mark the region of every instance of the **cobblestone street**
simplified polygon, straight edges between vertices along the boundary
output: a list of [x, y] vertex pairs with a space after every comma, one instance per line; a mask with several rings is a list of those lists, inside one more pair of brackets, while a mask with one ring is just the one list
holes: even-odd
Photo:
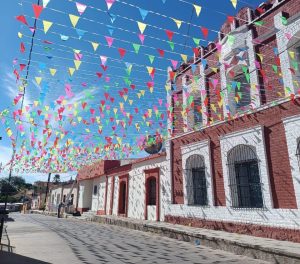
[[118, 264], [125, 263], [200, 263], [267, 263], [262, 261], [250, 259], [242, 256], [238, 256], [225, 252], [211, 249], [201, 246], [196, 246], [188, 243], [137, 231], [122, 228], [114, 226], [104, 225], [88, 222], [82, 222], [74, 220], [58, 219], [53, 217], [38, 215], [30, 215], [12, 214], [13, 221], [8, 223], [7, 231], [10, 239], [11, 245], [15, 247], [14, 253], [51, 263], [84, 263], [88, 264], [103, 263], [114, 263]]

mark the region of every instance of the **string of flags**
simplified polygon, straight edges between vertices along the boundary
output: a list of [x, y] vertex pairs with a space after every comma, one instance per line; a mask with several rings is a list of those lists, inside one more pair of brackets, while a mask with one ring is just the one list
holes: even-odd
[[[266, 93], [274, 88], [269, 77], [271, 73], [276, 76], [283, 87], [282, 73], [278, 51], [275, 47], [273, 57], [257, 52], [251, 65], [263, 79], [264, 85], [250, 83], [252, 72], [248, 55], [248, 49], [241, 47], [231, 59], [225, 62], [221, 55], [225, 45], [234, 46], [237, 39], [229, 33], [225, 44], [214, 42], [214, 55], [195, 61], [202, 56], [200, 46], [203, 42], [207, 44], [217, 31], [198, 25], [200, 36], [191, 37], [182, 32], [183, 24], [195, 25], [176, 17], [167, 16], [120, 0], [103, 0], [106, 8], [105, 13], [109, 23], [102, 22], [98, 23], [94, 17], [88, 18], [89, 12], [102, 10], [72, 0], [77, 11], [70, 13], [60, 9], [60, 14], [68, 24], [63, 24], [47, 16], [45, 10], [54, 11], [51, 0], [43, 0], [41, 5], [32, 4], [33, 18], [40, 23], [43, 35], [39, 35], [39, 27], [34, 28], [30, 15], [24, 14], [15, 17], [23, 25], [18, 35], [21, 42], [19, 48], [20, 58], [13, 60], [13, 73], [17, 82], [16, 93], [9, 108], [0, 110], [0, 121], [4, 124], [7, 136], [11, 139], [12, 145], [17, 151], [13, 162], [16, 169], [44, 172], [58, 172], [75, 171], [85, 164], [89, 164], [100, 158], [107, 159], [119, 159], [136, 155], [144, 149], [147, 136], [153, 134], [156, 142], [163, 142], [174, 132], [168, 128], [168, 123], [178, 127], [182, 125], [184, 131], [197, 129], [195, 122], [179, 123], [197, 113], [205, 119], [208, 125], [222, 120], [236, 118], [255, 109], [255, 99], [262, 89]], [[138, 10], [139, 17], [127, 17], [128, 21], [134, 22], [136, 29], [111, 26], [125, 15], [115, 14], [118, 5], [130, 6]], [[78, 28], [79, 23], [93, 23], [98, 26], [103, 25], [110, 34], [97, 33], [90, 30]], [[191, 38], [192, 44], [191, 49], [184, 54], [177, 51], [184, 45], [173, 40], [179, 36]], [[170, 29], [149, 22], [152, 15], [163, 17], [172, 22]], [[290, 73], [295, 76], [299, 69], [295, 51], [288, 51], [291, 63]], [[192, 5], [197, 19], [204, 13], [207, 7], [182, 0], [176, 1]], [[30, 43], [25, 41], [27, 28], [33, 33], [38, 33], [36, 40], [44, 39], [30, 48]], [[282, 90], [276, 89], [276, 98], [282, 98], [289, 94], [293, 98], [292, 87], [286, 87]], [[34, 53], [29, 80], [25, 78], [25, 70], [29, 68], [28, 57], [29, 52]], [[220, 77], [220, 67], [226, 70], [228, 77], [226, 88], [222, 83]], [[226, 0], [236, 9], [239, 4], [238, 0]], [[152, 30], [163, 31], [159, 38], [152, 36]], [[257, 20], [254, 26], [265, 27], [264, 20]], [[129, 37], [135, 30], [139, 43]], [[242, 78], [236, 79], [236, 68], [237, 64]], [[115, 38], [115, 31], [122, 29], [121, 37]], [[227, 15], [227, 21], [232, 24], [235, 17]], [[182, 90], [182, 94], [174, 92], [176, 84]], [[288, 21], [283, 16], [282, 24], [287, 25]], [[203, 81], [203, 77], [208, 71], [210, 76]], [[292, 34], [285, 34], [288, 40], [292, 39]], [[294, 83], [299, 88], [299, 82], [295, 78]], [[183, 75], [186, 81], [178, 82]], [[161, 0], [163, 5], [171, 0]], [[224, 108], [230, 115], [224, 116]], [[186, 71], [179, 77], [181, 70]], [[154, 41], [160, 43], [156, 47]], [[61, 32], [56, 32], [60, 26]], [[74, 32], [78, 35], [75, 39]], [[163, 45], [168, 44], [168, 49]], [[256, 43], [261, 41], [257, 38]]]

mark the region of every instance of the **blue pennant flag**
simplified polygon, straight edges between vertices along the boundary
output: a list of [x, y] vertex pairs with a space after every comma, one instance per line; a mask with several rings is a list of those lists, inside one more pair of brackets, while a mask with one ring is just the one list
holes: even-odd
[[83, 37], [86, 32], [86, 31], [80, 29], [76, 29], [77, 34], [78, 34], [80, 40], [82, 37]]
[[145, 20], [146, 16], [148, 15], [148, 11], [143, 9], [139, 8], [140, 13], [143, 20]]

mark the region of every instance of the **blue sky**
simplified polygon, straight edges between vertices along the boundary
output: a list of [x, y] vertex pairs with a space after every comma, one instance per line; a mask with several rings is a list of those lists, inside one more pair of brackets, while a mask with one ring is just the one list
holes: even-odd
[[[233, 15], [244, 5], [255, 7], [262, 1], [239, 1], [235, 10], [229, 0], [205, 0], [201, 1], [181, 0], [166, 0], [164, 5], [162, 0], [143, 1], [137, 0], [120, 0], [115, 2], [108, 13], [105, 0], [91, 1], [83, 0], [77, 1], [89, 6], [81, 16], [75, 28], [71, 24], [69, 14], [79, 16], [74, 0], [51, 0], [42, 12], [38, 21], [34, 43], [31, 66], [29, 73], [27, 90], [23, 106], [29, 106], [31, 116], [38, 125], [35, 130], [30, 130], [30, 125], [24, 123], [25, 134], [18, 140], [18, 149], [23, 139], [28, 142], [32, 132], [37, 141], [43, 139], [42, 129], [45, 125], [46, 113], [55, 114], [60, 106], [57, 101], [62, 95], [73, 108], [65, 111], [65, 116], [60, 123], [50, 120], [52, 130], [68, 131], [67, 136], [62, 140], [64, 144], [69, 137], [77, 146], [92, 148], [105, 143], [105, 136], [111, 136], [115, 134], [130, 146], [135, 146], [139, 137], [159, 131], [163, 135], [166, 131], [166, 91], [164, 86], [167, 76], [167, 67], [172, 65], [170, 60], [181, 62], [181, 53], [192, 57], [192, 47], [196, 47], [193, 38], [201, 39], [199, 44], [204, 45], [216, 38], [216, 33], [211, 30], [217, 31], [226, 19], [226, 14]], [[34, 23], [32, 7], [33, 0], [19, 1], [3, 1], [0, 22], [3, 26], [1, 30], [0, 53], [0, 112], [7, 108], [12, 112], [19, 109], [20, 103], [13, 107], [12, 101], [18, 94], [18, 89], [13, 72], [14, 66], [19, 72], [19, 64], [27, 64], [32, 31], [14, 18], [18, 15], [23, 14], [31, 27]], [[16, 127], [12, 119], [6, 118], [6, 126], [0, 122], [0, 135], [4, 138], [0, 142], [0, 162], [7, 163], [11, 154], [11, 142], [4, 129], [9, 126], [16, 135]], [[100, 125], [92, 124], [87, 126], [78, 121], [78, 116], [89, 121], [92, 116], [90, 108], [99, 112], [99, 107], [104, 100], [105, 107], [101, 123], [102, 134], [96, 133]], [[80, 68], [71, 77], [68, 72], [69, 67], [74, 68], [74, 49], [79, 50], [82, 55]], [[124, 103], [125, 111], [133, 116], [133, 125], [122, 128], [119, 122], [128, 122], [128, 116], [121, 115], [119, 107], [120, 103]], [[139, 30], [137, 21], [147, 24], [144, 34], [145, 38], [143, 46], [138, 36]], [[67, 115], [74, 114], [75, 105], [78, 105], [78, 112], [75, 118], [76, 126], [71, 126]], [[45, 35], [43, 31], [43, 19], [54, 23]], [[26, 177], [30, 182], [38, 178], [41, 174], [26, 173]], [[145, 119], [153, 125], [148, 126], [142, 116], [150, 109], [154, 115]], [[200, 26], [210, 29], [207, 41], [203, 37]], [[170, 43], [165, 30], [174, 32], [172, 40], [174, 47], [173, 51]], [[192, 3], [202, 6], [200, 17], [196, 15]], [[154, 80], [150, 77], [146, 66], [155, 68]], [[101, 66], [100, 56], [107, 57], [106, 69]], [[108, 48], [105, 36], [114, 39], [112, 47]], [[71, 88], [73, 96], [69, 98], [65, 91], [66, 84]], [[41, 155], [34, 146], [30, 151], [31, 156]], [[129, 89], [126, 100], [120, 96], [120, 91], [125, 96], [123, 88]], [[90, 41], [100, 43], [98, 49], [94, 51]], [[155, 82], [152, 94], [147, 86], [148, 82]], [[179, 30], [172, 18], [183, 21]], [[144, 21], [139, 9], [149, 11]], [[124, 58], [120, 58], [119, 48], [127, 50]], [[19, 53], [21, 41], [25, 46], [24, 54]], [[134, 50], [133, 44], [141, 45], [137, 55]], [[157, 49], [164, 50], [164, 57], [160, 57]], [[57, 70], [54, 76], [50, 75], [49, 68]], [[116, 157], [125, 157], [120, 149]], [[145, 155], [134, 150], [133, 156]], [[37, 84], [36, 77], [42, 78], [41, 84]], [[39, 101], [39, 106], [33, 107], [34, 101]], [[140, 124], [141, 130], [137, 130], [135, 124]], [[52, 145], [55, 136], [48, 139]], [[82, 103], [88, 103], [86, 108], [81, 107]], [[114, 108], [118, 108], [117, 114], [112, 113]], [[38, 116], [38, 110], [43, 110], [42, 115]], [[18, 32], [22, 33], [22, 38], [18, 38]], [[107, 100], [105, 93], [109, 94], [108, 98], [114, 101]], [[160, 115], [155, 116], [155, 108]], [[149, 60], [154, 55], [154, 62]], [[101, 79], [96, 75], [102, 73]], [[191, 22], [191, 26], [183, 22]], [[2, 177], [8, 174], [4, 171]], [[144, 89], [145, 95], [140, 94]], [[24, 78], [25, 70], [21, 74]], [[50, 108], [45, 111], [45, 106]]]

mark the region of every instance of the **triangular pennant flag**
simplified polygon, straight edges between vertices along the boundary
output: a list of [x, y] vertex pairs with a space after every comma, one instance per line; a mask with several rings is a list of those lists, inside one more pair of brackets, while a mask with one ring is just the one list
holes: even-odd
[[107, 25], [108, 31], [111, 36], [112, 36], [114, 31], [114, 27], [110, 25]]
[[100, 58], [102, 65], [106, 65], [107, 59], [107, 57], [105, 56], [100, 56]]
[[200, 39], [196, 38], [193, 38], [194, 43], [195, 43], [198, 47], [200, 43]]
[[172, 51], [174, 51], [174, 42], [168, 41], [169, 44]]
[[178, 29], [180, 29], [182, 22], [182, 21], [172, 18], [173, 20], [176, 24]]
[[110, 17], [111, 23], [114, 23], [115, 19], [116, 21], [117, 16], [108, 12], [108, 14]]
[[38, 19], [43, 9], [43, 6], [37, 5], [38, 4], [34, 4], [32, 5], [36, 20], [37, 19]]
[[111, 47], [113, 43], [114, 39], [114, 38], [107, 36], [105, 36], [105, 38], [109, 47]]
[[99, 45], [99, 43], [93, 42], [89, 42], [92, 44], [94, 51], [96, 51]]
[[114, 0], [106, 0], [106, 2], [108, 10], [110, 10], [110, 9], [114, 3], [116, 1]]
[[79, 39], [81, 39], [84, 35], [86, 32], [85, 30], [77, 29], [76, 27], [76, 31], [78, 35]]
[[166, 34], [167, 34], [169, 40], [172, 41], [173, 36], [174, 34], [175, 33], [169, 30], [166, 30]]
[[49, 21], [43, 20], [44, 33], [46, 34], [52, 25], [53, 23]]
[[195, 13], [196, 11], [197, 17], [198, 17], [201, 11], [202, 7], [194, 4], [193, 5], [195, 9]]
[[51, 75], [54, 76], [57, 70], [52, 68], [49, 69]]
[[87, 6], [83, 4], [76, 2], [76, 6], [79, 14], [82, 15], [85, 11]]
[[143, 23], [138, 21], [137, 23], [140, 31], [141, 33], [142, 35], [147, 26], [147, 24]]
[[140, 14], [143, 20], [145, 20], [146, 16], [148, 15], [148, 11], [143, 9], [139, 8]]
[[176, 69], [178, 62], [179, 61], [171, 60], [172, 65], [174, 70]]
[[28, 24], [24, 15], [19, 15], [21, 16], [17, 16], [16, 19], [24, 24], [28, 26]]
[[183, 60], [186, 64], [187, 60], [187, 55], [183, 54], [181, 54], [182, 61]]
[[144, 43], [145, 36], [142, 34], [138, 34], [140, 40], [143, 45]]
[[69, 36], [64, 35], [60, 35], [62, 41], [67, 41], [69, 38]]
[[42, 78], [40, 77], [35, 77], [36, 82], [39, 86], [42, 80]]
[[74, 28], [75, 26], [76, 28], [76, 26], [78, 22], [80, 17], [75, 15], [69, 14], [69, 17], [71, 22]]
[[69, 73], [71, 77], [74, 73], [75, 71], [75, 68], [69, 67]]
[[118, 48], [119, 53], [121, 58], [123, 58], [126, 53], [126, 50], [122, 48]]
[[148, 55], [149, 60], [151, 64], [153, 63], [155, 56], [152, 55]]
[[230, 0], [234, 8], [236, 9], [237, 5], [237, 0]]
[[208, 29], [204, 27], [201, 27], [201, 30], [203, 34], [205, 39], [207, 39], [208, 35]]
[[79, 60], [74, 60], [74, 64], [77, 71], [78, 70], [81, 64], [81, 61]]
[[136, 54], [138, 54], [140, 47], [140, 45], [138, 44], [132, 43], [134, 44], [132, 44]]
[[51, 0], [43, 0], [43, 7], [46, 8], [48, 4], [50, 1]]
[[158, 52], [161, 57], [165, 56], [164, 55], [164, 50], [160, 49], [157, 49]]

